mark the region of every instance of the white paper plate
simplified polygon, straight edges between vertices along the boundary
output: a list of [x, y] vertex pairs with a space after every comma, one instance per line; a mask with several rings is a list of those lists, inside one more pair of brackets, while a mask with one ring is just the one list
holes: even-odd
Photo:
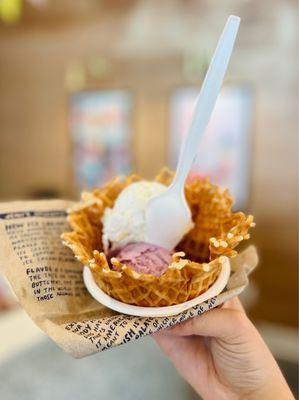
[[118, 312], [134, 316], [153, 317], [160, 317], [176, 315], [209, 299], [219, 294], [225, 287], [228, 281], [230, 274], [230, 264], [228, 259], [222, 264], [221, 271], [216, 281], [207, 291], [195, 298], [186, 302], [176, 305], [160, 307], [143, 307], [126, 304], [111, 297], [101, 290], [95, 282], [92, 274], [90, 270], [87, 266], [84, 267], [83, 276], [84, 282], [88, 291], [95, 300], [107, 307]]

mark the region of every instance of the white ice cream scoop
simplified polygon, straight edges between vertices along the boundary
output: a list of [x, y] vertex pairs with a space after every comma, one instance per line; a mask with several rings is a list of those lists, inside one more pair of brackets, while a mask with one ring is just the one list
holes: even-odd
[[147, 203], [146, 212], [146, 228], [145, 235], [146, 241], [172, 250], [187, 232], [191, 229], [192, 225], [191, 213], [185, 198], [184, 189], [184, 184], [197, 152], [198, 146], [204, 131], [208, 123], [218, 97], [233, 48], [241, 18], [234, 16], [230, 16], [224, 28], [213, 57], [204, 81], [194, 109], [192, 122], [182, 147], [174, 180], [167, 190], [153, 198]]
[[129, 243], [145, 241], [145, 229], [146, 221], [145, 212], [147, 203], [152, 198], [162, 193], [168, 188], [164, 185], [156, 182], [139, 181], [131, 184], [122, 191], [116, 200], [113, 208], [106, 208], [102, 219], [103, 227], [102, 241], [105, 251], [119, 247], [124, 246]]

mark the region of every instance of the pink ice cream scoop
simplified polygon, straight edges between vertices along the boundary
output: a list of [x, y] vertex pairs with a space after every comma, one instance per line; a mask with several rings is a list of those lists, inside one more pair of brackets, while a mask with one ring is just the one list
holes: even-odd
[[[139, 243], [132, 243], [127, 245], [122, 248], [112, 251], [111, 251], [108, 256], [110, 260], [113, 257], [123, 264], [129, 266], [135, 271], [139, 273], [146, 274], [151, 274], [155, 276], [160, 277], [167, 269], [171, 261], [172, 252], [166, 249], [159, 246], [141, 242]], [[114, 270], [115, 268], [113, 265], [112, 267]]]

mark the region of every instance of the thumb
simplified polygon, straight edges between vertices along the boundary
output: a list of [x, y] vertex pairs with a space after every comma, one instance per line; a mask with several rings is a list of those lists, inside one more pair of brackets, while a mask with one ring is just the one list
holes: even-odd
[[181, 336], [189, 336], [194, 335], [214, 337], [223, 339], [234, 336], [238, 336], [242, 333], [248, 331], [252, 324], [251, 323], [244, 312], [240, 310], [230, 309], [213, 309], [197, 317], [192, 318], [185, 322], [177, 325], [163, 332], [165, 334]]

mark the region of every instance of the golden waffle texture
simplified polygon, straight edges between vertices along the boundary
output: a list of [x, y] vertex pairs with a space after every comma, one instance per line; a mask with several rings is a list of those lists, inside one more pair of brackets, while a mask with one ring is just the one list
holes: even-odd
[[[114, 270], [110, 268], [102, 246], [102, 226], [101, 221], [105, 207], [113, 207], [115, 201], [121, 191], [131, 183], [141, 180], [137, 175], [132, 175], [122, 179], [118, 178], [99, 189], [89, 192], [82, 192], [81, 201], [69, 210], [68, 221], [73, 231], [62, 234], [63, 243], [72, 249], [77, 259], [84, 265], [89, 266], [96, 282], [101, 289], [114, 298], [128, 304], [153, 307], [174, 305], [193, 299], [208, 289], [217, 279], [223, 263], [237, 254], [236, 248], [239, 243], [249, 238], [249, 228], [254, 226], [253, 217], [245, 215], [241, 212], [233, 213], [232, 208], [233, 201], [228, 191], [211, 184], [208, 179], [203, 180], [195, 179], [191, 182], [186, 184], [185, 190], [186, 198], [191, 210], [194, 227], [182, 240], [177, 247], [167, 271], [159, 278], [149, 274], [140, 274], [134, 271], [129, 267], [120, 263], [115, 259], [111, 260]], [[173, 173], [164, 168], [155, 180], [166, 185], [170, 184], [173, 178]]]

